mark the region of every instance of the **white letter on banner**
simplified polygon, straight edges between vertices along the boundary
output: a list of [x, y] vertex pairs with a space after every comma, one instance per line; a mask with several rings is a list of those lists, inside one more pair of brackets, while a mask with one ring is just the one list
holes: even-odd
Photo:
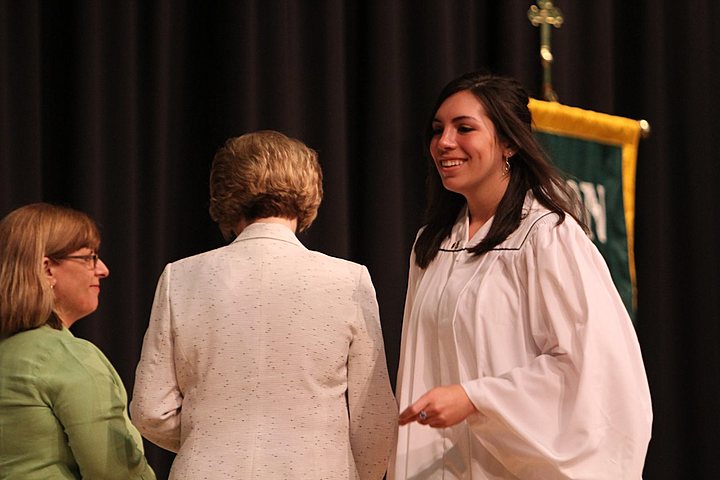
[[604, 186], [600, 184], [596, 185], [589, 182], [580, 182], [579, 184], [572, 180], [568, 180], [567, 183], [578, 195], [582, 199], [587, 216], [585, 220], [592, 219], [594, 225], [589, 225], [591, 228], [591, 235], [594, 240], [596, 234], [598, 242], [605, 244], [607, 241], [607, 225], [606, 214], [607, 210]]

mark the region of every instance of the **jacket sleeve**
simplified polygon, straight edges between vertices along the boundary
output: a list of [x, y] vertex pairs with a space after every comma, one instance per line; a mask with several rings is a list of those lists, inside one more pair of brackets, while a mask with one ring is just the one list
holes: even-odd
[[62, 358], [52, 358], [57, 375], [45, 376], [46, 390], [53, 412], [63, 427], [71, 450], [83, 479], [152, 480], [156, 478], [144, 455], [142, 439], [127, 417], [127, 396], [121, 380], [108, 360], [90, 343], [68, 351]]
[[386, 471], [389, 458], [396, 440], [398, 411], [389, 381], [378, 307], [374, 288], [366, 268], [362, 267], [359, 280], [355, 294], [358, 307], [356, 320], [348, 357], [348, 401], [350, 421], [350, 440], [357, 471], [361, 479], [378, 480], [382, 478]]
[[652, 414], [649, 390], [639, 346], [632, 323], [613, 284], [604, 261], [595, 247], [571, 219], [557, 226], [551, 221], [539, 225], [526, 252], [519, 256], [516, 265], [526, 289], [524, 314], [537, 355], [525, 364], [496, 377], [485, 377], [462, 384], [479, 413], [469, 419], [477, 438], [511, 471], [521, 478], [566, 479], [577, 478], [618, 479], [640, 479], [651, 430]]
[[130, 406], [130, 412], [133, 422], [145, 437], [162, 448], [175, 452], [180, 449], [181, 413], [183, 394], [177, 382], [174, 358], [174, 345], [172, 331], [172, 311], [170, 305], [171, 264], [169, 264], [159, 279], [151, 312], [150, 322], [144, 338], [141, 356], [137, 369], [132, 400]]

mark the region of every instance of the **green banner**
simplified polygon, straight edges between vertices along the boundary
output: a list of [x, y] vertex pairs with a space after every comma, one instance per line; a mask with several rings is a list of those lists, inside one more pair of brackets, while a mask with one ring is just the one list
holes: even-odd
[[631, 317], [635, 318], [633, 303], [633, 283], [631, 277], [627, 230], [623, 200], [623, 179], [622, 146], [613, 145], [555, 134], [535, 131], [535, 133], [556, 166], [568, 175], [568, 183], [577, 192], [585, 207], [585, 222], [590, 227], [592, 239], [607, 263], [614, 282]]

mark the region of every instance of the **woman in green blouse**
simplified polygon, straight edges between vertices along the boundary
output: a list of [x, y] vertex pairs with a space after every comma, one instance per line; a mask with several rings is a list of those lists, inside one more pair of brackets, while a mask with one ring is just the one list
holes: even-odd
[[85, 214], [68, 208], [39, 203], [18, 208], [0, 221], [0, 479], [156, 479], [144, 456], [141, 437], [127, 417], [127, 395], [121, 379], [107, 359], [92, 343], [74, 337], [68, 329], [73, 323], [97, 309], [101, 280], [110, 273], [97, 254], [101, 239], [96, 224]]

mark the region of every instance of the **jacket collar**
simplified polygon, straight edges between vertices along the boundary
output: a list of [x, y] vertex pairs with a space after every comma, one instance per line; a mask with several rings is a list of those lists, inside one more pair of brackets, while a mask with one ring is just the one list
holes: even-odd
[[272, 223], [255, 222], [245, 227], [241, 233], [235, 239], [232, 244], [238, 243], [243, 241], [266, 238], [282, 241], [289, 243], [304, 249], [306, 248], [289, 228], [283, 225]]

